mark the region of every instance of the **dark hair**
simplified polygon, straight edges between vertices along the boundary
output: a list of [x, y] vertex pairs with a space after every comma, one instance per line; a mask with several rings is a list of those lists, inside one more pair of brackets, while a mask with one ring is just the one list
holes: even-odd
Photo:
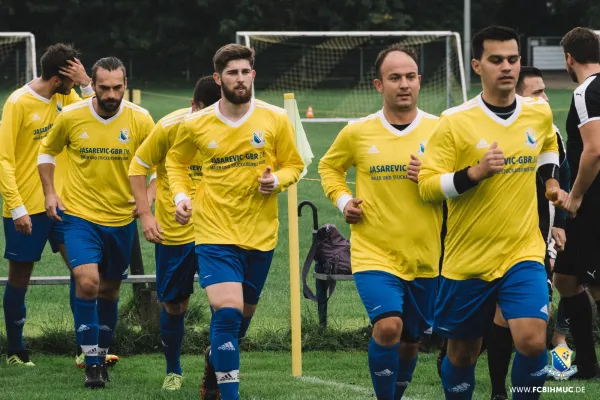
[[515, 40], [520, 51], [519, 36], [515, 30], [511, 28], [502, 26], [490, 26], [481, 30], [474, 35], [472, 39], [472, 57], [475, 59], [480, 60], [482, 57], [484, 49], [484, 41], [488, 40], [497, 41], [506, 41]]
[[377, 74], [377, 78], [380, 79], [382, 78], [381, 73], [381, 67], [387, 55], [391, 53], [396, 51], [401, 52], [406, 54], [414, 60], [418, 66], [418, 56], [416, 50], [412, 48], [407, 47], [397, 44], [393, 44], [379, 52], [375, 61], [375, 67]]
[[214, 80], [213, 76], [205, 76], [200, 78], [197, 82], [194, 90], [193, 99], [194, 103], [198, 106], [202, 103], [203, 105], [207, 107], [213, 104], [218, 101], [221, 97], [221, 89], [219, 85]]
[[91, 71], [92, 75], [91, 77], [93, 82], [96, 83], [96, 77], [98, 68], [104, 69], [108, 71], [111, 71], [119, 69], [122, 70], [124, 78], [126, 77], [126, 71], [125, 67], [122, 62], [122, 61], [115, 57], [106, 57], [98, 60], [92, 67]]
[[570, 54], [573, 59], [579, 63], [583, 64], [590, 63], [600, 63], [600, 39], [596, 33], [590, 29], [581, 27], [576, 27], [563, 36], [560, 44], [563, 48], [565, 55]]
[[67, 60], [73, 60], [81, 54], [70, 44], [58, 43], [48, 47], [40, 59], [42, 79], [46, 81], [56, 76], [62, 78], [66, 77], [60, 73], [60, 68], [68, 65]]
[[542, 71], [535, 67], [529, 66], [521, 66], [521, 67], [518, 80], [516, 86], [516, 91], [518, 92], [522, 92], [524, 80], [529, 77], [538, 77], [543, 78], [543, 74]]
[[213, 58], [214, 70], [219, 74], [221, 74], [229, 62], [235, 60], [248, 60], [252, 69], [254, 65], [254, 50], [245, 46], [237, 44], [228, 44], [221, 47], [215, 54]]

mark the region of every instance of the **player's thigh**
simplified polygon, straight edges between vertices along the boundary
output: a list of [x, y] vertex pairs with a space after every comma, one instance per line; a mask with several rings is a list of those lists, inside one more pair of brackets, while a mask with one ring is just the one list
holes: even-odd
[[102, 261], [103, 241], [102, 236], [97, 226], [89, 221], [70, 215], [63, 215], [63, 232], [65, 244], [69, 265], [76, 279], [79, 276], [84, 276], [84, 273], [76, 273], [76, 269], [80, 266], [90, 264], [98, 265]]
[[136, 222], [133, 221], [126, 225], [117, 227], [107, 226], [99, 226], [103, 242], [102, 259], [100, 266], [100, 272], [103, 279], [109, 281], [120, 281], [127, 278], [128, 274], [128, 270], [131, 260], [131, 256], [133, 244], [137, 227]]
[[190, 297], [194, 290], [194, 276], [198, 269], [195, 253], [195, 244], [192, 242], [187, 244], [177, 245], [171, 245], [155, 244], [155, 250], [156, 272], [156, 282], [157, 296], [160, 301], [166, 303], [179, 303]]
[[197, 259], [199, 271], [199, 278], [201, 287], [205, 289], [211, 306], [215, 309], [226, 307], [232, 307], [242, 310], [244, 302], [242, 284], [244, 280], [244, 262], [241, 249], [237, 246], [227, 245], [201, 244], [195, 246], [195, 252]]
[[511, 319], [522, 318], [536, 318], [547, 322], [549, 313], [548, 306], [548, 298], [547, 275], [544, 267], [541, 263], [532, 261], [524, 261], [513, 266], [509, 269], [501, 280], [499, 285], [497, 300], [500, 308], [505, 319], [510, 322]]
[[505, 328], [509, 326], [508, 323], [504, 317], [499, 306], [496, 306], [496, 309], [494, 317], [494, 323], [499, 326], [505, 327]]
[[401, 318], [403, 314], [405, 303], [405, 296], [407, 288], [402, 279], [387, 272], [371, 270], [373, 271], [364, 271], [353, 273], [354, 281], [360, 298], [372, 324], [374, 325], [380, 320], [390, 317], [396, 317]]
[[251, 305], [257, 305], [266, 282], [272, 262], [274, 251], [243, 250], [243, 262], [244, 272], [243, 291], [244, 303]]
[[419, 341], [423, 332], [429, 327], [433, 326], [433, 322], [439, 277], [433, 278], [417, 278], [412, 281], [405, 281], [408, 289], [405, 295], [405, 301], [402, 320], [403, 321], [402, 342], [411, 343], [415, 343]]
[[456, 280], [440, 277], [440, 283], [436, 300], [434, 319], [434, 331], [443, 338], [470, 341], [482, 337], [492, 321], [495, 312], [498, 281], [487, 282], [479, 279]]
[[40, 260], [45, 246], [50, 234], [53, 224], [53, 220], [48, 217], [44, 212], [38, 214], [30, 215], [32, 226], [32, 233], [28, 235], [17, 232], [12, 218], [3, 218], [3, 222], [5, 241], [5, 249], [4, 258], [10, 260], [25, 263], [36, 262]]

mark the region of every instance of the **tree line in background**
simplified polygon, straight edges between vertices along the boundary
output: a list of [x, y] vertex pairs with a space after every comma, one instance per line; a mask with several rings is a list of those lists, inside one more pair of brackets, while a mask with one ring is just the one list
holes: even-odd
[[[235, 31], [248, 30], [332, 31], [337, 30], [451, 30], [463, 33], [463, 0], [209, 0], [116, 0], [109, 2], [102, 0], [1, 0], [0, 5], [0, 31], [29, 31], [35, 34], [39, 54], [47, 45], [60, 41], [73, 43], [82, 51], [84, 64], [89, 67], [97, 58], [108, 55], [120, 57], [128, 65], [133, 67], [132, 76], [140, 83], [146, 80], [170, 82], [177, 82], [189, 77], [212, 72], [211, 58], [217, 48], [226, 43], [235, 41]], [[514, 27], [522, 36], [524, 45], [527, 36], [561, 36], [574, 26], [586, 26], [600, 30], [600, 0], [472, 0], [472, 32], [491, 24], [500, 24]]]

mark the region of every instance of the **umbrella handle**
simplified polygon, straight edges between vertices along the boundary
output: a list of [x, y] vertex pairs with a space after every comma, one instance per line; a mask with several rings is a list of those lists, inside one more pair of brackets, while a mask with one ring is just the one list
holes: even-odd
[[312, 202], [308, 200], [303, 200], [298, 206], [298, 216], [301, 217], [302, 215], [302, 208], [307, 205], [312, 209], [313, 225], [315, 233], [318, 229], [318, 214], [316, 205]]

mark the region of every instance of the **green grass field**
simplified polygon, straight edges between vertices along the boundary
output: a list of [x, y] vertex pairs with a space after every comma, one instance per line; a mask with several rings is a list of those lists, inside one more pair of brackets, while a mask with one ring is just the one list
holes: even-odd
[[[281, 221], [278, 246], [257, 314], [250, 328], [245, 348], [242, 358], [242, 399], [364, 399], [372, 397], [366, 353], [368, 319], [352, 282], [341, 282], [329, 304], [329, 329], [324, 332], [318, 331], [316, 305], [302, 298], [302, 312], [304, 356], [304, 379], [292, 378], [289, 349], [290, 303], [287, 209], [287, 198], [285, 193], [279, 197]], [[183, 391], [174, 395], [161, 393], [160, 386], [165, 373], [157, 331], [141, 325], [130, 310], [132, 293], [130, 285], [124, 285], [121, 296], [121, 317], [115, 350], [124, 357], [114, 371], [113, 389], [91, 393], [81, 390], [83, 373], [74, 368], [72, 358], [60, 355], [73, 349], [72, 319], [66, 286], [32, 286], [27, 296], [27, 323], [25, 327], [26, 342], [35, 350], [34, 361], [39, 365], [34, 371], [0, 367], [0, 384], [3, 398], [61, 398], [67, 397], [89, 398], [163, 398], [196, 396], [201, 375], [201, 359], [198, 355], [206, 341], [209, 316], [204, 292], [198, 289], [192, 297], [184, 350], [188, 355], [183, 360], [186, 378]], [[349, 231], [339, 212], [325, 197], [318, 179], [317, 163], [344, 124], [338, 123], [305, 123], [305, 128], [315, 156], [306, 179], [299, 182], [299, 201], [311, 200], [318, 206], [320, 223], [334, 223], [349, 237]], [[411, 399], [430, 399], [443, 397], [440, 381], [435, 372], [434, 354], [423, 354], [420, 359], [414, 381], [406, 395]], [[148, 109], [156, 120], [176, 109], [188, 106], [191, 90], [161, 90], [148, 88], [142, 95], [142, 106]], [[549, 90], [556, 125], [563, 129], [571, 95], [570, 90]], [[66, 275], [67, 271], [59, 256], [51, 254], [48, 248], [34, 270], [35, 275]], [[302, 261], [310, 247], [312, 224], [310, 213], [307, 209], [306, 214], [300, 218], [300, 251]], [[486, 398], [490, 390], [486, 359], [484, 355], [478, 364], [476, 398]], [[311, 103], [318, 118], [321, 110], [332, 110], [325, 95], [320, 103], [308, 102], [299, 94], [295, 94], [302, 114]], [[142, 248], [146, 274], [155, 272], [153, 247], [142, 239]], [[576, 398], [600, 399], [600, 384], [586, 384], [586, 393]], [[4, 323], [0, 327], [0, 354], [5, 352]], [[276, 105], [283, 106], [283, 96], [274, 99], [271, 95], [263, 97]], [[7, 276], [7, 262], [3, 258], [0, 262], [0, 276]], [[564, 394], [554, 394], [544, 398], [564, 398]], [[4, 240], [0, 237], [0, 253], [4, 253]], [[155, 353], [150, 355], [135, 355], [140, 351]], [[352, 170], [347, 178], [352, 182], [355, 176]]]

